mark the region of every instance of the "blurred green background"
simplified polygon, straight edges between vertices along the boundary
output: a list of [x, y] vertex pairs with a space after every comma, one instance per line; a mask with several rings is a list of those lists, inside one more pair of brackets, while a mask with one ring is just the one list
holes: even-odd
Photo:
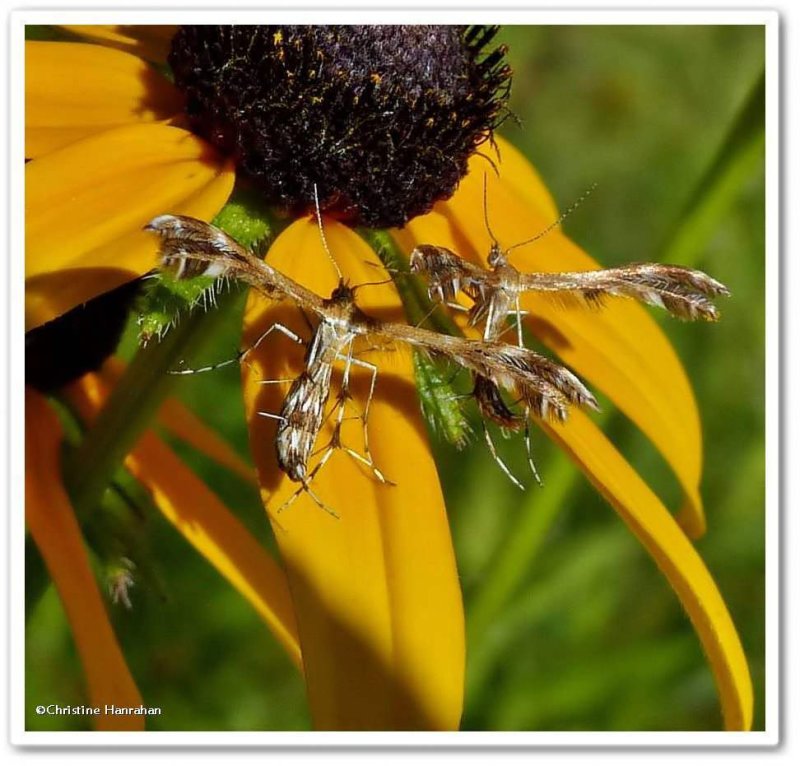
[[[564, 223], [567, 233], [606, 266], [641, 260], [666, 260], [702, 268], [732, 288], [718, 326], [685, 324], [657, 315], [684, 362], [696, 392], [704, 427], [706, 468], [702, 487], [710, 531], [697, 545], [733, 614], [749, 659], [756, 692], [755, 729], [764, 727], [764, 225], [763, 98], [764, 28], [743, 26], [573, 27], [507, 27], [502, 33], [515, 72], [511, 105], [520, 122], [508, 121], [500, 131], [532, 159], [563, 210], [594, 182], [598, 190]], [[721, 727], [717, 696], [700, 645], [674, 594], [638, 542], [577, 470], [540, 432], [533, 443], [544, 485], [520, 494], [495, 467], [480, 441], [459, 453], [446, 444], [434, 444], [448, 504], [468, 618], [468, 676], [463, 728], [481, 730], [707, 730]], [[111, 607], [119, 639], [145, 699], [164, 710], [150, 728], [172, 730], [307, 729], [309, 720], [302, 681], [252, 609], [156, 514], [150, 514], [145, 529], [160, 587], [133, 587], [133, 610]], [[51, 587], [29, 617], [26, 648], [28, 728], [86, 728], [86, 719], [38, 717], [30, 711], [38, 703], [84, 704], [82, 675], [58, 598]], [[182, 379], [180, 396], [246, 454], [246, 436], [236, 370]], [[606, 433], [671, 508], [679, 506], [680, 492], [667, 466], [640, 433], [604, 400]], [[175, 444], [259, 538], [272, 545], [256, 492], [181, 445]], [[211, 359], [226, 358], [237, 346], [238, 318], [232, 314], [207, 353]], [[520, 445], [510, 440], [500, 448], [523, 475]]]

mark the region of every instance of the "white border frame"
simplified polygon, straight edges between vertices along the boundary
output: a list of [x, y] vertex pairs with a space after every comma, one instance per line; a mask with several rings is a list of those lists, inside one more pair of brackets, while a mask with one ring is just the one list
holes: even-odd
[[[780, 86], [779, 17], [776, 11], [527, 10], [506, 8], [489, 11], [465, 1], [458, 10], [417, 5], [412, 8], [378, 10], [369, 6], [348, 9], [283, 7], [262, 11], [235, 9], [227, 11], [197, 10], [31, 10], [11, 11], [9, 28], [10, 164], [10, 365], [10, 445], [10, 558], [10, 742], [24, 746], [186, 746], [207, 748], [217, 746], [362, 746], [467, 747], [475, 745], [505, 747], [538, 746], [579, 748], [631, 746], [644, 747], [706, 746], [746, 748], [777, 745], [780, 741], [779, 618], [780, 605], [779, 518], [780, 488], [780, 421], [779, 378], [780, 322], [779, 243], [779, 108]], [[24, 26], [28, 24], [173, 23], [187, 19], [195, 23], [374, 23], [475, 23], [593, 25], [704, 25], [709, 24], [764, 25], [766, 40], [766, 453], [766, 730], [762, 732], [207, 732], [26, 732], [23, 706], [24, 694], [24, 516], [20, 511], [24, 501], [24, 368], [24, 259], [16, 256], [24, 252], [24, 168], [13, 160], [24, 155]]]

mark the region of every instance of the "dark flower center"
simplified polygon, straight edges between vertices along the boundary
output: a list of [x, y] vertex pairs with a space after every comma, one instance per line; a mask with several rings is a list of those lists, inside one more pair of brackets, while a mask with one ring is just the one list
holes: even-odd
[[303, 213], [314, 205], [314, 184], [318, 186], [322, 208], [353, 223], [376, 227], [401, 226], [412, 217], [428, 211], [436, 200], [449, 197], [466, 172], [468, 158], [505, 116], [510, 77], [503, 46], [486, 52], [497, 30], [492, 27], [417, 26], [182, 26], [174, 38], [169, 59], [177, 86], [187, 95], [187, 111], [193, 130], [236, 159], [240, 170], [261, 188], [270, 202]]

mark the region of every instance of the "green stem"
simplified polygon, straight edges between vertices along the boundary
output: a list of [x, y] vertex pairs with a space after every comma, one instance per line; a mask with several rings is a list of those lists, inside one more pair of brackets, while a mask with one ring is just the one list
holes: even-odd
[[180, 378], [169, 374], [184, 359], [190, 357], [217, 324], [224, 318], [225, 310], [239, 294], [235, 291], [220, 297], [218, 310], [197, 314], [184, 319], [158, 343], [151, 343], [137, 353], [88, 432], [65, 466], [65, 482], [79, 520], [86, 517], [99, 503], [115, 472], [152, 420], [165, 397], [173, 390]]
[[408, 259], [402, 252], [390, 234], [384, 230], [359, 229], [358, 233], [379, 256], [386, 266], [395, 272], [394, 281], [404, 307], [408, 320], [415, 325], [426, 325], [439, 332], [459, 336], [463, 334], [458, 326], [440, 306], [434, 306], [428, 298], [426, 290], [421, 279], [410, 272], [408, 268]]
[[[401, 299], [407, 320], [417, 326], [427, 326], [438, 332], [459, 336], [464, 334], [442, 308], [431, 303], [421, 280], [408, 270], [408, 260], [387, 231], [362, 229], [358, 233], [379, 256], [383, 262], [394, 273], [394, 283]], [[446, 374], [425, 354], [415, 349], [413, 353], [416, 385], [423, 413], [433, 433], [461, 449], [470, 438], [471, 429], [457, 395], [448, 379], [453, 376]]]
[[[190, 357], [221, 322], [241, 293], [241, 286], [237, 286], [219, 297], [216, 310], [205, 312], [196, 311], [184, 318], [157, 343], [151, 343], [137, 353], [82, 442], [66, 466], [65, 481], [79, 519], [97, 506], [117, 469], [151, 421], [165, 397], [173, 390], [179, 378], [169, 374], [181, 361]], [[246, 188], [239, 188], [214, 220], [215, 224], [249, 248], [259, 241], [275, 238], [286, 221], [279, 221], [265, 208], [259, 195]]]
[[527, 493], [515, 521], [508, 529], [503, 542], [499, 545], [492, 564], [487, 569], [487, 574], [471, 599], [467, 623], [468, 644], [472, 646], [481, 642], [487, 630], [508, 601], [513, 595], [531, 567], [567, 498], [575, 480], [576, 469], [568, 460], [550, 460], [543, 473], [546, 478], [546, 487], [540, 489], [535, 487]]
[[[189, 356], [211, 332], [212, 328], [224, 318], [224, 310], [187, 317], [159, 343], [153, 343], [139, 351], [114, 389], [91, 428], [85, 432], [83, 439], [64, 461], [64, 481], [78, 521], [92, 528], [91, 515], [106, 499], [105, 493], [126, 456], [151, 422], [163, 400], [177, 383], [179, 377], [167, 374], [185, 357]], [[49, 585], [49, 576], [36, 546], [28, 536], [26, 543], [26, 618], [30, 615]], [[222, 309], [238, 296], [230, 292], [218, 300]]]

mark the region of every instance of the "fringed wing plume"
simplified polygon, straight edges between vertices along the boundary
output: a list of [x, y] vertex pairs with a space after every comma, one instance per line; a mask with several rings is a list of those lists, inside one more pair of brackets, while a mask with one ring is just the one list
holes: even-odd
[[253, 254], [220, 229], [206, 222], [186, 216], [160, 215], [143, 228], [159, 234], [161, 266], [177, 279], [184, 279], [203, 275], [215, 278], [226, 278], [237, 279], [251, 285], [271, 299], [290, 298], [302, 306], [319, 314], [323, 302], [321, 298], [300, 284], [276, 270]]
[[222, 277], [244, 279], [252, 258], [248, 251], [221, 230], [205, 222], [187, 216], [161, 215], [149, 222], [143, 229], [159, 234], [160, 240], [160, 254], [161, 267], [179, 280], [202, 276], [217, 278]]
[[[569, 404], [598, 408], [595, 398], [582, 382], [566, 368], [531, 350], [498, 342], [489, 342], [445, 335], [406, 325], [388, 323], [381, 326], [381, 333], [451, 360], [481, 377], [485, 378], [497, 387], [515, 395], [540, 418], [562, 421], [567, 418]], [[491, 395], [487, 394], [486, 401], [490, 401]]]
[[411, 271], [424, 277], [428, 284], [428, 296], [433, 301], [446, 303], [455, 301], [457, 295], [462, 290], [470, 297], [477, 300], [481, 293], [481, 288], [484, 283], [487, 272], [479, 267], [472, 264], [445, 248], [424, 244], [416, 247], [411, 254], [409, 264]]
[[581, 272], [520, 274], [520, 289], [550, 295], [557, 300], [567, 297], [577, 298], [592, 305], [600, 303], [606, 296], [617, 296], [635, 298], [645, 303], [665, 309], [674, 316], [688, 320], [718, 321], [719, 313], [711, 298], [730, 294], [726, 287], [703, 272], [678, 266], [649, 263], [640, 263], [618, 268]]
[[[562, 422], [566, 420], [570, 404], [587, 398], [567, 379], [560, 380], [558, 385], [547, 379], [553, 376], [544, 374], [544, 370], [538, 359], [532, 358], [525, 360], [520, 356], [507, 354], [503, 348], [495, 348], [496, 344], [490, 344], [479, 341], [465, 341], [471, 346], [447, 355], [476, 374], [477, 379], [484, 378], [496, 389], [491, 395], [487, 394], [479, 404], [487, 404], [489, 408], [488, 416], [492, 419], [496, 416], [502, 418], [507, 416], [498, 405], [500, 388], [516, 396], [538, 417]], [[512, 350], [518, 347], [507, 347]]]
[[486, 359], [487, 377], [498, 386], [514, 393], [540, 418], [564, 421], [568, 415], [567, 404], [584, 406], [597, 410], [598, 406], [596, 399], [586, 386], [568, 369], [529, 349], [502, 343], [476, 342], [481, 346], [480, 352]]

